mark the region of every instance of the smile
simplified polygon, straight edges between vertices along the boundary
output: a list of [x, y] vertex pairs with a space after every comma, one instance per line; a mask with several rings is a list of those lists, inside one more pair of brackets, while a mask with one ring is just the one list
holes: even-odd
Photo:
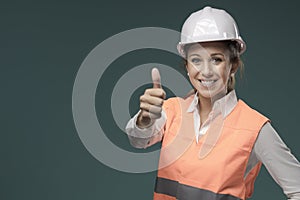
[[199, 80], [202, 85], [206, 87], [212, 87], [213, 85], [217, 80]]

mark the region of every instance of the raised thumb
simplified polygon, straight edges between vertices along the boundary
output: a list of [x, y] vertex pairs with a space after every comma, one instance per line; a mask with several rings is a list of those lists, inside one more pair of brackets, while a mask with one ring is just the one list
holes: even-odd
[[159, 71], [157, 68], [153, 68], [152, 71], [152, 76], [153, 88], [161, 88], [161, 79]]

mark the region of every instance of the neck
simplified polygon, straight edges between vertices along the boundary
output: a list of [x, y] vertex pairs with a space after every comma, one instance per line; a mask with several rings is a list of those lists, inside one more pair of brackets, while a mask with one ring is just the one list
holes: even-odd
[[201, 113], [204, 114], [209, 114], [211, 112], [213, 104], [212, 100], [209, 98], [204, 98], [200, 96], [198, 96], [199, 100], [199, 110], [201, 115]]

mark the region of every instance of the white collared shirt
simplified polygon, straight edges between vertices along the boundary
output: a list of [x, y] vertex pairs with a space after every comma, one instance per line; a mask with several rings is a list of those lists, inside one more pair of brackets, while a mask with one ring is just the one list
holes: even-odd
[[222, 114], [223, 118], [225, 119], [228, 114], [233, 110], [237, 103], [237, 99], [236, 95], [235, 90], [233, 90], [223, 97], [219, 99], [213, 103], [212, 111], [210, 112], [208, 117], [206, 121], [204, 122], [202, 126], [201, 126], [200, 122], [199, 107], [198, 92], [195, 94], [193, 100], [190, 105], [187, 111], [188, 112], [193, 112], [194, 122], [194, 127], [196, 139], [197, 143], [199, 139], [199, 138], [205, 134], [209, 127], [212, 121], [220, 114]]

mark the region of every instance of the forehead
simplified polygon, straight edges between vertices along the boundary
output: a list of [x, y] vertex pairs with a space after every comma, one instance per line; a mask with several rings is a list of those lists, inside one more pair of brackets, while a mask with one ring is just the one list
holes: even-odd
[[188, 55], [193, 54], [207, 54], [209, 55], [213, 53], [220, 53], [226, 55], [227, 55], [228, 51], [228, 49], [225, 43], [223, 42], [206, 42], [204, 43], [197, 43], [190, 45], [187, 49], [187, 53]]

